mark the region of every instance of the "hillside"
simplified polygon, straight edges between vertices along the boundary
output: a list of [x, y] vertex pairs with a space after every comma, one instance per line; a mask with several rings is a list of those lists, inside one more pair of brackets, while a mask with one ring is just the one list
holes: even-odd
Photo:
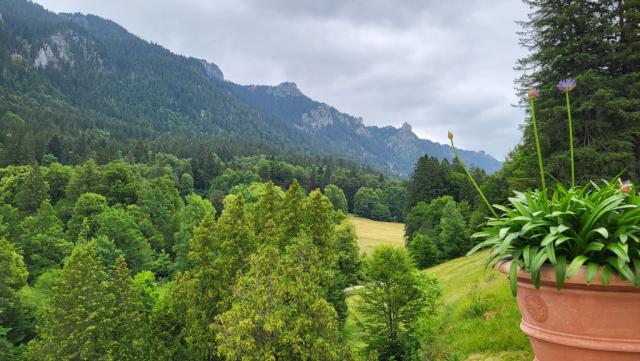
[[400, 247], [404, 247], [404, 224], [392, 222], [384, 222], [376, 221], [351, 215], [350, 214], [349, 219], [354, 226], [356, 230], [358, 246], [361, 252], [370, 253], [371, 250], [377, 246], [382, 245], [391, 245]]
[[[178, 152], [165, 138], [200, 138], [204, 142], [217, 144], [226, 142], [259, 148], [253, 153], [262, 153], [283, 150], [305, 154], [328, 155], [348, 158], [374, 167], [389, 174], [403, 177], [409, 174], [418, 157], [427, 154], [441, 158], [452, 158], [450, 147], [418, 138], [407, 124], [401, 128], [364, 126], [363, 120], [340, 112], [336, 109], [308, 98], [292, 83], [284, 83], [278, 86], [240, 86], [224, 79], [223, 73], [216, 65], [204, 60], [174, 54], [161, 46], [144, 41], [113, 22], [92, 15], [51, 13], [38, 5], [24, 0], [0, 0], [0, 112], [12, 111], [24, 119], [32, 130], [30, 141], [41, 145], [33, 157], [40, 162], [55, 134], [59, 136], [56, 142], [76, 155], [90, 148], [104, 149], [106, 161], [141, 146], [136, 143], [142, 141]], [[484, 152], [465, 152], [462, 157], [469, 163], [485, 169], [490, 173], [497, 170], [502, 164]], [[183, 150], [181, 156], [193, 156], [193, 150]], [[72, 159], [67, 152], [55, 156]]]
[[[430, 353], [433, 360], [442, 361], [529, 361], [533, 358], [528, 339], [519, 329], [520, 315], [515, 299], [511, 295], [508, 284], [504, 276], [491, 268], [484, 268], [487, 254], [483, 252], [472, 256], [454, 259], [424, 271], [439, 279], [443, 290], [443, 302], [441, 313], [433, 322], [435, 339], [431, 341]], [[362, 349], [366, 343], [362, 340], [363, 334], [358, 324], [359, 316], [354, 313], [354, 306], [358, 299], [358, 290], [353, 290], [348, 300], [350, 311], [345, 328], [349, 343], [356, 350]]]
[[516, 302], [509, 289], [508, 283], [504, 276], [491, 267], [485, 267], [487, 254], [483, 252], [469, 257], [458, 258], [426, 270], [425, 272], [438, 278], [443, 288], [444, 304], [444, 313], [441, 317], [435, 352], [441, 360], [445, 360], [492, 361], [529, 361], [533, 358], [528, 339], [519, 329], [520, 315]]

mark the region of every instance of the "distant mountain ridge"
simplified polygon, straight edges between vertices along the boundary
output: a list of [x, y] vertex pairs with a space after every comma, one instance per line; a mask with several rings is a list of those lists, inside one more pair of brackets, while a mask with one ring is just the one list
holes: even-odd
[[[388, 126], [382, 127], [365, 125], [362, 118], [358, 118], [342, 112], [327, 104], [318, 102], [304, 95], [293, 82], [285, 82], [276, 86], [254, 85], [243, 86], [231, 83], [232, 88], [239, 96], [260, 109], [271, 113], [290, 122], [300, 129], [327, 142], [331, 142], [340, 147], [357, 145], [359, 149], [384, 162], [386, 168], [397, 174], [408, 175], [413, 168], [416, 159], [425, 154], [442, 159], [453, 160], [454, 154], [450, 146], [419, 138], [412, 130], [411, 126], [406, 122], [399, 128]], [[460, 150], [461, 156], [466, 163], [482, 168], [491, 173], [500, 169], [501, 163], [483, 151], [474, 151]]]
[[[204, 135], [263, 143], [291, 151], [348, 158], [373, 166], [390, 174], [406, 178], [411, 172], [418, 157], [427, 154], [442, 159], [452, 159], [453, 154], [450, 147], [416, 137], [407, 123], [400, 128], [365, 126], [362, 119], [341, 112], [329, 105], [315, 101], [302, 93], [294, 83], [286, 82], [276, 86], [239, 85], [224, 79], [223, 73], [218, 66], [205, 60], [177, 55], [162, 47], [142, 40], [115, 23], [92, 15], [51, 13], [38, 5], [24, 0], [0, 0], [0, 85], [6, 91], [36, 103], [44, 98], [95, 114], [117, 120], [129, 126], [156, 132]], [[494, 172], [501, 167], [501, 163], [484, 152], [460, 151], [466, 163]], [[106, 123], [88, 119], [79, 127], [115, 131]], [[3, 109], [12, 109], [10, 101]]]

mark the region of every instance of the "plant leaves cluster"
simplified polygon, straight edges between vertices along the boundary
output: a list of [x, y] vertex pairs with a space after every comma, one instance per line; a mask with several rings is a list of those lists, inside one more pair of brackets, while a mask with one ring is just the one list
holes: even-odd
[[485, 239], [469, 251], [469, 255], [483, 248], [491, 248], [490, 262], [512, 261], [510, 275], [512, 291], [516, 292], [516, 273], [519, 268], [531, 274], [534, 285], [540, 287], [540, 272], [544, 265], [551, 264], [556, 271], [556, 287], [561, 290], [566, 279], [575, 275], [582, 266], [586, 266], [586, 283], [591, 284], [599, 274], [601, 284], [609, 284], [612, 274], [633, 283], [636, 287], [640, 285], [640, 197], [635, 190], [625, 193], [619, 190], [615, 182], [606, 182], [602, 185], [592, 182], [583, 187], [567, 189], [559, 184], [550, 196], [539, 191], [515, 192], [515, 196], [510, 197], [508, 206], [494, 205], [501, 213], [498, 218], [490, 218], [483, 230], [471, 237]]

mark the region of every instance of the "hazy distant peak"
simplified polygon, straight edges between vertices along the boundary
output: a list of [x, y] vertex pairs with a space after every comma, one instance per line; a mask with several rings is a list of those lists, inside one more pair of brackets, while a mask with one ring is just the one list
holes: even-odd
[[207, 76], [220, 80], [224, 80], [224, 75], [220, 68], [215, 64], [214, 63], [210, 63], [203, 59], [198, 59], [203, 65]]
[[283, 82], [278, 85], [274, 87], [274, 95], [287, 96], [304, 96], [304, 95], [298, 88], [296, 83], [294, 82]]

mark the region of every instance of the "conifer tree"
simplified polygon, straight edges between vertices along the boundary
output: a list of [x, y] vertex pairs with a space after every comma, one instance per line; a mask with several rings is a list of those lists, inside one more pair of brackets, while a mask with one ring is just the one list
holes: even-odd
[[322, 297], [323, 291], [314, 282], [313, 267], [320, 257], [312, 243], [305, 244], [305, 251], [292, 244], [284, 255], [278, 248], [267, 245], [251, 257], [249, 270], [238, 280], [234, 289], [233, 304], [231, 309], [218, 317], [216, 327], [218, 332], [217, 339], [219, 343], [218, 352], [228, 360], [341, 360], [340, 353], [339, 335], [335, 312], [329, 303]]
[[51, 302], [44, 313], [42, 322], [37, 326], [38, 338], [31, 343], [30, 354], [30, 359], [47, 361], [77, 359], [75, 360], [109, 360], [113, 341], [114, 324], [112, 319], [116, 311], [115, 296], [110, 291], [106, 272], [91, 243], [86, 244], [78, 243], [75, 247], [64, 268], [59, 282], [55, 285]]
[[[304, 192], [297, 180], [294, 180], [286, 193], [278, 223], [282, 230], [282, 238], [284, 242], [292, 239], [299, 234], [303, 221], [301, 211], [304, 199]], [[286, 243], [281, 246], [286, 246]]]
[[174, 236], [174, 242], [173, 251], [175, 254], [175, 262], [174, 267], [176, 271], [183, 271], [190, 267], [187, 256], [189, 252], [189, 243], [192, 237], [193, 230], [201, 221], [206, 214], [215, 214], [215, 210], [210, 202], [195, 194], [191, 194], [186, 197], [186, 206], [181, 209], [178, 215], [179, 223], [178, 230]]

